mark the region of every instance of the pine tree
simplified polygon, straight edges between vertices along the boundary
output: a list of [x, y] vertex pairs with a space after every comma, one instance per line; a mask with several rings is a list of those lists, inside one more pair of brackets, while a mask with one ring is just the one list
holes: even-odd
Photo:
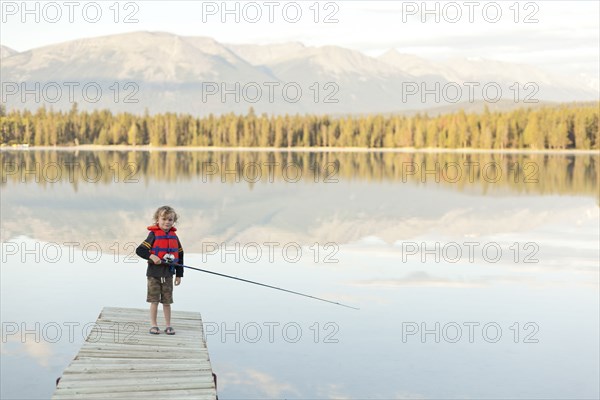
[[526, 127], [523, 132], [523, 142], [524, 146], [533, 149], [539, 149], [543, 148], [543, 137], [541, 133], [538, 120], [538, 116], [536, 112], [530, 112]]
[[139, 130], [136, 122], [132, 122], [132, 123], [128, 132], [128, 144], [134, 146], [136, 146], [138, 143]]

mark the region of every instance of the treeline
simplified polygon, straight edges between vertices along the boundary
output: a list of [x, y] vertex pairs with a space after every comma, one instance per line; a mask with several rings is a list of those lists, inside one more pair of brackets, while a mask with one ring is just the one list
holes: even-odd
[[529, 149], [598, 149], [599, 111], [600, 103], [590, 105], [567, 105], [500, 112], [466, 113], [462, 111], [434, 117], [421, 114], [411, 117], [396, 115], [373, 115], [338, 117], [307, 115], [290, 115], [280, 116], [256, 115], [252, 108], [245, 116], [232, 114], [199, 118], [190, 115], [170, 113], [142, 116], [124, 113], [114, 114], [107, 110], [88, 112], [78, 110], [76, 103], [69, 112], [59, 112], [40, 108], [34, 113], [27, 111], [7, 111], [0, 106], [0, 144], [28, 144], [38, 146], [95, 144], [102, 145], [203, 146], [226, 147], [301, 147], [430, 148]]

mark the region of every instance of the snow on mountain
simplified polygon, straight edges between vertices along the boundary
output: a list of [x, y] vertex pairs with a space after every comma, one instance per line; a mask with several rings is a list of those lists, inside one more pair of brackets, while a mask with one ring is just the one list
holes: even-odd
[[275, 44], [265, 45], [237, 44], [228, 44], [227, 47], [239, 56], [247, 61], [251, 64], [256, 66], [261, 65], [267, 65], [271, 63], [280, 61], [284, 59], [289, 59], [300, 55], [306, 48], [302, 43], [296, 42], [290, 43]]
[[392, 66], [397, 69], [418, 77], [442, 77], [449, 81], [457, 81], [461, 79], [454, 71], [428, 60], [412, 55], [401, 53], [394, 49], [391, 49], [377, 58], [387, 64]]

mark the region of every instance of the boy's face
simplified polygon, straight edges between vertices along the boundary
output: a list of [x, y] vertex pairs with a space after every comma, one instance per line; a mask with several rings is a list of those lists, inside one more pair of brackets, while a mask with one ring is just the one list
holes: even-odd
[[173, 226], [174, 222], [174, 215], [172, 214], [161, 214], [163, 215], [159, 216], [158, 223], [159, 228], [160, 228], [165, 231], [168, 231]]

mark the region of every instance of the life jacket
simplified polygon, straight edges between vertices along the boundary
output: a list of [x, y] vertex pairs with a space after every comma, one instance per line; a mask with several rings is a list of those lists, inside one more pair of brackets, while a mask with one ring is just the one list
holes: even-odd
[[172, 226], [168, 233], [166, 233], [160, 228], [156, 225], [151, 225], [147, 229], [153, 232], [155, 236], [155, 239], [151, 249], [151, 254], [155, 254], [157, 256], [162, 260], [164, 255], [168, 253], [172, 254], [175, 258], [174, 262], [179, 264], [179, 245], [177, 237], [176, 233], [175, 235], [176, 228]]

